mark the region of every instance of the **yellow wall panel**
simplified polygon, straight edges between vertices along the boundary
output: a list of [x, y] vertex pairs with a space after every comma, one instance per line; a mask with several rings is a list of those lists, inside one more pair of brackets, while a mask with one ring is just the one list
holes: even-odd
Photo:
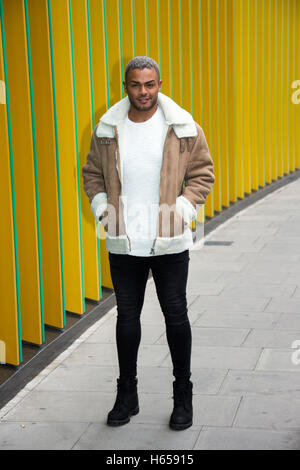
[[277, 17], [278, 13], [276, 4], [273, 0], [270, 4], [271, 14], [271, 35], [270, 52], [272, 56], [271, 63], [271, 73], [272, 79], [270, 83], [271, 97], [271, 105], [270, 109], [271, 117], [271, 158], [272, 178], [275, 182], [278, 177], [278, 121], [277, 117], [278, 113], [278, 99], [277, 95], [278, 87], [278, 75], [277, 71], [278, 63], [278, 38]]
[[[121, 99], [123, 95], [122, 90], [122, 83], [123, 79], [121, 71], [122, 67], [120, 53], [120, 34], [119, 11], [119, 4], [118, 0], [103, 0], [104, 14], [105, 40], [107, 76], [109, 81], [107, 85], [109, 94], [108, 103], [109, 107]], [[101, 251], [101, 266], [102, 284], [108, 287], [112, 287], [112, 283], [110, 274], [109, 265], [108, 254], [105, 247], [105, 239], [100, 239]], [[103, 226], [98, 226], [98, 230], [103, 230]]]
[[201, 42], [202, 48], [201, 52], [202, 58], [202, 72], [203, 94], [202, 98], [203, 102], [203, 128], [209, 145], [211, 141], [210, 111], [210, 89], [209, 85], [210, 79], [210, 66], [209, 43], [209, 0], [202, 0], [201, 3]]
[[199, 123], [202, 127], [203, 121], [203, 95], [202, 72], [201, 42], [201, 6], [199, 0], [192, 0], [192, 38], [193, 48], [192, 52], [193, 74], [193, 114], [195, 121]]
[[182, 69], [181, 64], [182, 53], [181, 30], [180, 6], [181, 0], [173, 0], [171, 3], [170, 15], [171, 41], [171, 53], [172, 73], [171, 92], [170, 96], [173, 98], [176, 103], [182, 106], [182, 87], [184, 86], [182, 80]]
[[222, 192], [221, 195], [221, 202], [223, 207], [229, 207], [229, 162], [228, 139], [228, 74], [227, 69], [228, 65], [227, 52], [227, 2], [223, 0], [219, 2], [219, 81], [220, 93], [219, 98], [220, 102], [219, 106], [220, 106], [220, 156], [221, 188]]
[[[213, 161], [214, 159], [213, 144], [211, 125], [211, 92], [212, 94], [211, 85], [211, 58], [210, 53], [211, 49], [210, 38], [210, 0], [203, 0], [201, 3], [201, 23], [202, 65], [203, 100], [203, 128], [211, 154]], [[214, 191], [213, 189], [208, 196], [205, 205], [205, 216], [213, 217], [214, 213], [214, 199], [213, 195]]]
[[22, 339], [37, 344], [42, 344], [44, 336], [43, 311], [40, 272], [40, 262], [38, 240], [38, 209], [37, 205], [38, 197], [35, 176], [34, 148], [32, 122], [32, 111], [30, 97], [30, 91], [24, 2], [20, 0], [5, 0], [3, 4], [5, 37], [6, 41], [7, 65], [10, 94], [11, 126], [15, 189], [18, 247], [19, 276], [20, 286], [20, 304], [22, 331]]
[[257, 20], [258, 10], [258, 0], [251, 0], [250, 23], [250, 97], [251, 95], [250, 104], [251, 132], [251, 175], [252, 189], [257, 191], [259, 183], [259, 172], [258, 168], [259, 164], [258, 159], [259, 154], [258, 139], [258, 66], [258, 60], [257, 56], [258, 50], [258, 27]]
[[146, 0], [133, 0], [135, 8], [135, 30], [136, 52], [136, 56], [147, 56], [147, 31], [146, 8]]
[[122, 37], [122, 51], [123, 55], [122, 59], [123, 63], [123, 74], [122, 81], [125, 76], [125, 69], [127, 64], [134, 56], [134, 32], [133, 17], [132, 0], [120, 0], [121, 15]]
[[[18, 299], [18, 273], [16, 269], [17, 256], [14, 236], [16, 233], [15, 221], [13, 212], [14, 196], [12, 192], [14, 188], [11, 183], [11, 179], [13, 171], [11, 167], [11, 161], [9, 147], [9, 134], [7, 114], [8, 101], [4, 92], [0, 104], [0, 131], [1, 153], [0, 192], [0, 208], [2, 221], [5, 226], [5, 230], [0, 230], [0, 256], [1, 260], [0, 283], [1, 308], [0, 319], [0, 343], [5, 345], [5, 349], [4, 354], [0, 355], [0, 361], [9, 363], [14, 365], [18, 365], [22, 359], [21, 346], [20, 327]], [[5, 78], [2, 42], [1, 25], [0, 26], [0, 79], [3, 84], [6, 82]]]
[[211, 149], [213, 156], [215, 174], [214, 193], [214, 210], [221, 212], [222, 208], [221, 181], [221, 171], [220, 126], [220, 82], [219, 59], [219, 15], [218, 0], [210, 0], [210, 30], [211, 28], [210, 37], [210, 54], [211, 72], [210, 76], [211, 98], [211, 124], [212, 138]]
[[[91, 85], [90, 68], [89, 43], [89, 32], [87, 4], [81, 0], [71, 0], [72, 14], [72, 21], [74, 60], [77, 120], [77, 127], [79, 154], [79, 167], [82, 168], [86, 161], [86, 150], [89, 146], [93, 129], [92, 120]], [[84, 263], [84, 275], [85, 297], [94, 300], [99, 300], [101, 297], [101, 288], [99, 274], [99, 261], [97, 248], [97, 239], [95, 235], [94, 222], [91, 224], [84, 218], [82, 218], [82, 240]], [[86, 213], [90, 210], [90, 205], [83, 188], [83, 184], [80, 184], [80, 190], [82, 205], [81, 212]]]
[[231, 203], [237, 201], [237, 178], [236, 163], [235, 140], [235, 123], [236, 119], [235, 114], [235, 92], [233, 84], [234, 82], [234, 43], [234, 9], [235, 7], [234, 0], [227, 0], [227, 61], [228, 67], [227, 71], [228, 75], [228, 84], [229, 84], [227, 92], [228, 100], [228, 112], [227, 116], [228, 124], [228, 141], [229, 163], [229, 195]]
[[190, 0], [186, 0], [181, 2], [181, 17], [182, 51], [182, 105], [188, 112], [192, 113], [193, 109], [192, 102], [192, 62], [191, 39], [191, 31], [192, 25], [190, 13], [191, 13], [190, 6]]
[[283, 54], [282, 73], [283, 81], [282, 85], [283, 103], [282, 119], [283, 131], [283, 170], [284, 174], [288, 174], [290, 170], [289, 167], [289, 144], [290, 130], [289, 113], [288, 111], [289, 107], [290, 95], [289, 58], [289, 50], [290, 46], [289, 41], [289, 26], [288, 22], [289, 12], [289, 5], [291, 0], [287, 1], [283, 1], [282, 8], [283, 40], [282, 44], [283, 48]]
[[[300, 52], [299, 54], [300, 48], [300, 4], [299, 0], [297, 0], [296, 7], [296, 45], [295, 49], [296, 59], [296, 65], [295, 80], [300, 81]], [[295, 158], [296, 162], [296, 168], [300, 170], [300, 131], [299, 133], [300, 125], [300, 105], [299, 101], [300, 99], [300, 95], [299, 91], [300, 87], [298, 83], [298, 91], [297, 95], [298, 99], [298, 104], [295, 104], [296, 110], [295, 109], [296, 117], [295, 115], [296, 122], [295, 126], [296, 132], [296, 154]]]
[[265, 45], [264, 18], [265, 14], [265, 3], [258, 0], [257, 7], [257, 36], [258, 40], [257, 57], [258, 90], [257, 91], [257, 116], [258, 148], [258, 162], [259, 182], [259, 186], [262, 187], [265, 185], [265, 125], [264, 108], [265, 86], [265, 51], [264, 53]]
[[278, 48], [277, 75], [278, 79], [277, 84], [278, 85], [276, 94], [278, 103], [277, 112], [277, 129], [278, 133], [277, 135], [278, 139], [277, 143], [278, 147], [278, 156], [277, 160], [278, 164], [278, 176], [282, 177], [284, 173], [283, 158], [283, 92], [283, 56], [284, 52], [283, 45], [283, 19], [284, 21], [283, 12], [283, 4], [284, 0], [277, 0], [277, 14]]
[[[104, 114], [107, 109], [108, 98], [107, 95], [108, 90], [106, 78], [106, 64], [105, 41], [105, 33], [104, 20], [103, 3], [96, 0], [89, 0], [89, 7], [91, 51], [91, 62], [93, 90], [92, 97], [92, 101], [94, 113], [93, 120], [93, 127], [98, 124], [100, 117]], [[83, 196], [82, 201], [83, 225], [85, 232], [89, 231], [88, 236], [94, 249], [96, 250], [94, 237], [97, 236], [97, 252], [94, 256], [99, 258], [98, 252], [100, 255], [100, 272], [99, 276], [102, 286], [113, 288], [112, 284], [109, 266], [107, 270], [108, 253], [105, 246], [105, 239], [100, 240], [96, 233], [97, 229], [95, 220], [88, 203]], [[87, 154], [89, 148], [86, 151]]]
[[103, 3], [98, 0], [89, 0], [90, 20], [91, 50], [92, 76], [93, 86], [93, 90], [94, 120], [94, 124], [98, 123], [100, 118], [107, 109], [107, 92], [106, 71], [105, 37], [103, 11]]
[[162, 92], [167, 95], [171, 97], [171, 74], [170, 39], [170, 17], [169, 0], [159, 0], [160, 20], [160, 49], [161, 53], [160, 62], [160, 68], [163, 82], [162, 87]]
[[[201, 40], [201, 5], [199, 0], [191, 0], [192, 34], [192, 41], [193, 45], [192, 50], [192, 61], [193, 65], [192, 70], [193, 92], [193, 116], [196, 122], [203, 126], [203, 95], [202, 72]], [[197, 217], [197, 222], [203, 224], [205, 219], [204, 206], [202, 206]]]
[[119, 10], [119, 4], [118, 0], [102, 0], [105, 8], [105, 18], [104, 23], [106, 27], [106, 44], [108, 68], [109, 84], [109, 106], [113, 105], [122, 98], [122, 80], [121, 69], [120, 46]]
[[73, 76], [69, 2], [65, 0], [50, 0], [51, 8], [54, 66], [56, 97], [57, 121], [57, 132], [60, 174], [61, 192], [62, 230], [65, 285], [65, 304], [66, 310], [79, 314], [84, 313], [85, 308], [84, 301], [80, 225], [79, 189], [77, 148], [76, 129], [76, 110], [74, 100], [74, 85]]
[[271, 141], [271, 84], [272, 80], [271, 67], [271, 61], [275, 59], [272, 57], [271, 48], [271, 0], [265, 0], [264, 30], [265, 32], [265, 53], [264, 57], [265, 77], [265, 93], [263, 98], [264, 100], [264, 111], [265, 133], [265, 182], [270, 184], [272, 180]]
[[295, 107], [292, 101], [291, 96], [291, 85], [295, 78], [295, 4], [296, 6], [295, 0], [291, 0], [289, 7], [288, 25], [289, 43], [290, 44], [289, 51], [289, 70], [288, 93], [288, 102], [289, 124], [290, 122], [289, 131], [289, 163], [290, 171], [295, 171], [295, 143], [296, 139], [295, 130]]
[[237, 177], [237, 195], [240, 199], [244, 197], [244, 174], [243, 131], [244, 120], [243, 97], [243, 60], [244, 60], [243, 53], [243, 37], [242, 33], [243, 13], [243, 0], [235, 0], [234, 17], [234, 40], [235, 42], [234, 71], [235, 105], [235, 116], [236, 120], [235, 127], [235, 137], [236, 145], [235, 149], [236, 153]]
[[154, 59], [159, 64], [159, 31], [158, 8], [158, 0], [148, 0], [148, 46], [149, 48], [148, 55]]
[[242, 74], [242, 82], [243, 118], [243, 163], [244, 193], [251, 194], [251, 159], [250, 150], [251, 146], [250, 131], [250, 96], [249, 92], [250, 80], [250, 16], [251, 0], [245, 0], [243, 3], [242, 28], [242, 62], [243, 68], [241, 72]]
[[65, 322], [62, 285], [59, 210], [55, 140], [52, 79], [51, 74], [50, 41], [49, 36], [47, 0], [38, 1], [28, 0], [28, 6], [30, 37], [35, 121], [37, 162], [38, 172], [41, 240], [43, 283], [44, 315], [45, 323], [62, 329]]

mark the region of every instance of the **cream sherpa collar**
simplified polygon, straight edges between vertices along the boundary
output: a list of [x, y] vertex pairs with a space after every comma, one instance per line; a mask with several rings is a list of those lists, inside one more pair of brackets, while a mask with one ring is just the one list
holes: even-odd
[[[173, 126], [174, 131], [178, 138], [197, 136], [197, 130], [193, 119], [190, 113], [185, 110], [175, 103], [172, 99], [161, 93], [158, 93], [158, 104], [163, 111], [167, 124]], [[126, 97], [114, 105], [101, 117], [95, 134], [99, 137], [114, 137], [113, 126], [118, 126], [123, 122], [127, 115], [130, 108], [130, 103], [128, 97]]]

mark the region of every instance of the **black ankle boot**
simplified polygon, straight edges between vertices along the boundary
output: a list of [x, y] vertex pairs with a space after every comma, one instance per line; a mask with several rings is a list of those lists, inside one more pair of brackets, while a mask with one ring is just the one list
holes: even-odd
[[192, 426], [193, 422], [193, 416], [192, 395], [193, 384], [190, 380], [185, 383], [181, 383], [178, 381], [173, 381], [173, 390], [174, 408], [170, 420], [169, 425], [171, 429], [178, 430], [182, 430]]
[[138, 414], [139, 410], [139, 406], [137, 390], [137, 378], [120, 379], [120, 377], [117, 381], [117, 395], [115, 403], [113, 408], [108, 414], [107, 420], [107, 424], [111, 426], [119, 426], [128, 423], [130, 420], [130, 416]]

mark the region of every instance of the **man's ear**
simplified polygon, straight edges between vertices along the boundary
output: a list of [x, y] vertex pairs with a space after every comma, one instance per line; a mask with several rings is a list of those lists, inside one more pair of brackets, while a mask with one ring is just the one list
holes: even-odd
[[162, 80], [160, 80], [159, 83], [159, 92], [161, 90], [162, 84]]
[[127, 82], [123, 81], [124, 90], [127, 94], [127, 90], [126, 83]]

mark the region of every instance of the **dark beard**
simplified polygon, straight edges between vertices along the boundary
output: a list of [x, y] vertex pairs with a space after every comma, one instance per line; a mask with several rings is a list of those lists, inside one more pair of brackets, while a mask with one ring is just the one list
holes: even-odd
[[155, 101], [154, 99], [147, 108], [138, 106], [133, 100], [132, 101], [129, 95], [128, 96], [130, 103], [136, 110], [141, 111], [148, 111], [152, 109], [157, 103], [157, 97]]

